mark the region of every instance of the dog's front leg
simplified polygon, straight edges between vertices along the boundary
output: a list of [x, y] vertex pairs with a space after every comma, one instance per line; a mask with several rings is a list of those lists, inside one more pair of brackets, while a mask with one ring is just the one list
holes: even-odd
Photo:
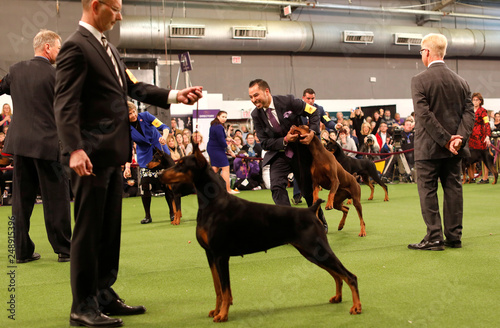
[[339, 181], [336, 179], [333, 181], [332, 181], [327, 203], [325, 207], [326, 210], [330, 210], [334, 208], [334, 201], [335, 195], [338, 189], [339, 185]]
[[209, 317], [214, 317], [218, 315], [219, 314], [222, 302], [222, 294], [220, 280], [218, 272], [215, 263], [214, 259], [212, 254], [207, 250], [206, 253], [209, 264], [211, 271], [214, 284], [214, 287], [216, 295], [216, 304], [215, 309], [210, 311], [209, 313]]
[[215, 315], [213, 321], [216, 322], [224, 322], [228, 320], [228, 314], [229, 308], [232, 303], [232, 295], [230, 286], [229, 269], [229, 259], [228, 255], [223, 257], [219, 257], [215, 259], [217, 273], [220, 280], [221, 301], [219, 313]]

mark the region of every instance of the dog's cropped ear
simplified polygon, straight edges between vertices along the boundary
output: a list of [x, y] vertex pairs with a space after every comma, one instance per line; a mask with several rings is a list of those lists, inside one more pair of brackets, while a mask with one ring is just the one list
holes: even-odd
[[164, 153], [163, 150], [160, 149], [156, 147], [154, 147], [154, 153], [163, 154]]
[[198, 144], [193, 143], [193, 153], [196, 159], [196, 161], [199, 167], [203, 167], [207, 165], [208, 163], [206, 159], [203, 155], [199, 148]]

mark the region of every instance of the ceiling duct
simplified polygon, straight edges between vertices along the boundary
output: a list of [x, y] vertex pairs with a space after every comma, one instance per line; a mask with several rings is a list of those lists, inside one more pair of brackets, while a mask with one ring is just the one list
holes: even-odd
[[424, 35], [420, 34], [399, 33], [394, 33], [395, 39], [394, 43], [397, 45], [420, 45]]
[[374, 37], [374, 33], [371, 31], [343, 31], [344, 41], [342, 42], [349, 43], [360, 43], [364, 44], [373, 43]]
[[234, 26], [236, 27], [232, 27], [233, 33], [233, 39], [264, 39], [266, 38], [267, 28], [262, 26], [263, 27], [238, 27]]
[[[398, 26], [374, 24], [370, 25], [340, 24], [325, 22], [234, 20], [188, 18], [171, 18], [167, 24], [160, 18], [145, 16], [127, 16], [108, 32], [110, 41], [121, 49], [165, 50], [165, 37], [171, 39], [168, 43], [169, 50], [180, 51], [198, 51], [289, 52], [341, 54], [345, 56], [352, 55], [396, 55], [418, 55], [418, 51], [413, 47], [401, 47], [398, 42], [407, 45], [417, 41], [415, 35], [424, 36], [430, 33], [442, 33], [448, 38], [448, 56], [465, 57], [497, 57], [500, 52], [500, 32], [492, 30], [452, 29], [440, 27]], [[351, 37], [356, 43], [344, 42], [345, 31], [363, 31], [372, 33]], [[260, 31], [248, 32], [248, 27], [259, 27]], [[239, 34], [240, 38], [234, 38], [236, 32], [240, 27], [244, 27]], [[266, 38], [255, 38], [264, 34]]]
[[169, 26], [169, 33], [170, 37], [175, 38], [201, 38], [205, 36], [205, 26], [201, 25], [174, 24], [170, 25]]

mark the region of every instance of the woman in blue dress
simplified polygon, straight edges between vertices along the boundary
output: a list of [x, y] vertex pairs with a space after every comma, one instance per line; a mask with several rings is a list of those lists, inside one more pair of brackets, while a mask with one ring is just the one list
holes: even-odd
[[[221, 175], [226, 183], [227, 192], [233, 194], [240, 193], [236, 190], [231, 190], [229, 179], [229, 162], [226, 153], [226, 149], [231, 153], [233, 152], [228, 149], [228, 145], [226, 139], [226, 133], [224, 128], [224, 124], [227, 120], [227, 112], [223, 111], [219, 111], [215, 119], [211, 122], [211, 126], [209, 132], [209, 140], [207, 145], [207, 149], [214, 172], [217, 173], [221, 170]], [[234, 157], [234, 153], [230, 155]]]

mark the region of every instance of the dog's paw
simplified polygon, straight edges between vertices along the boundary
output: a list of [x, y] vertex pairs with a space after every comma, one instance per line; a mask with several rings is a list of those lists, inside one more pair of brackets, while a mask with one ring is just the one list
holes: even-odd
[[208, 316], [212, 318], [213, 318], [219, 314], [220, 310], [212, 310], [210, 311]]
[[361, 308], [361, 304], [359, 302], [358, 304], [354, 304], [350, 310], [350, 314], [354, 315], [359, 314], [361, 314], [362, 310]]
[[213, 322], [226, 322], [228, 319], [227, 313], [226, 315], [224, 315], [218, 314], [218, 315], [214, 317]]
[[342, 300], [342, 295], [336, 295], [330, 299], [329, 302], [332, 303], [340, 303]]

